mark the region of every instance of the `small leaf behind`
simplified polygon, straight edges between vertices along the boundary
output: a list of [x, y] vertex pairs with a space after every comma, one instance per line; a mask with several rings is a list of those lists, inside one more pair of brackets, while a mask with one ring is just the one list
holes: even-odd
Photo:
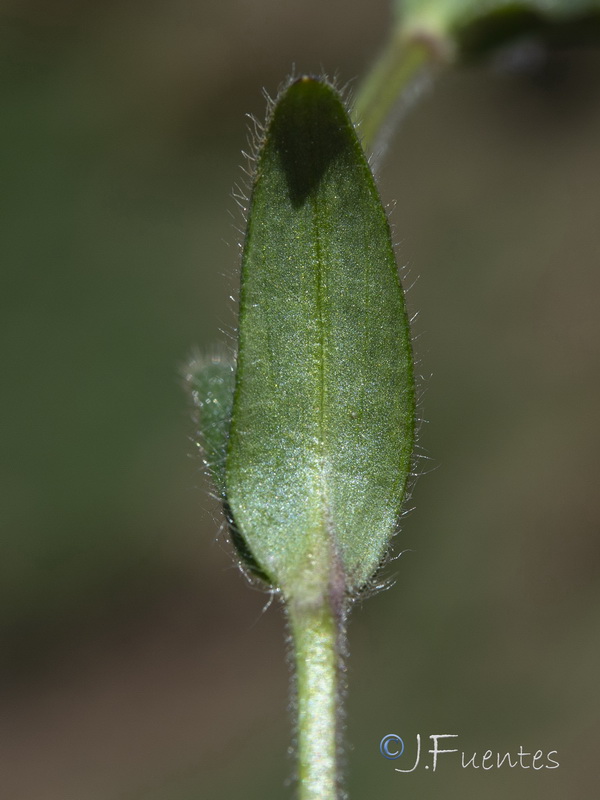
[[196, 420], [201, 447], [206, 467], [221, 497], [225, 497], [225, 468], [227, 445], [232, 408], [235, 375], [233, 362], [219, 355], [206, 358], [194, 358], [185, 369], [185, 379], [196, 413]]

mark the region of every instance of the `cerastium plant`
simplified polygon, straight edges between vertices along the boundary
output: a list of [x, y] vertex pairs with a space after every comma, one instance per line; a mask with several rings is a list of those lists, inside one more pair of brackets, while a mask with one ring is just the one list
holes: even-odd
[[405, 0], [387, 46], [358, 93], [353, 111], [349, 111], [337, 90], [325, 79], [305, 75], [288, 81], [268, 108], [268, 119], [258, 135], [242, 259], [237, 351], [233, 357], [193, 361], [186, 375], [198, 413], [200, 439], [206, 463], [224, 506], [232, 541], [245, 568], [282, 597], [294, 648], [297, 780], [301, 800], [332, 800], [341, 796], [341, 676], [347, 614], [353, 601], [369, 585], [387, 555], [397, 524], [411, 468], [415, 425], [415, 402], [411, 337], [387, 219], [364, 149], [382, 148], [390, 114], [403, 96], [408, 98], [417, 76], [525, 33], [553, 37], [572, 34], [597, 21], [600, 2], [583, 1], [477, 2], [473, 0]]

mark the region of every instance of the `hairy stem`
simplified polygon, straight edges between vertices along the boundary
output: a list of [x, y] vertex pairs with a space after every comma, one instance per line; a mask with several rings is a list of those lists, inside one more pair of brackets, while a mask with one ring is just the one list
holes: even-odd
[[294, 648], [297, 714], [298, 800], [337, 800], [341, 795], [341, 779], [339, 767], [339, 758], [341, 731], [340, 706], [340, 690], [341, 656], [344, 648], [345, 626], [345, 612], [335, 612], [327, 600], [320, 606], [302, 606], [291, 604], [288, 610]]
[[447, 43], [428, 34], [413, 32], [409, 34], [402, 27], [398, 27], [393, 34], [359, 87], [353, 111], [354, 121], [360, 124], [360, 133], [364, 150], [368, 152], [377, 146], [382, 147], [394, 128], [393, 112], [407, 95], [411, 88], [417, 85], [419, 78], [434, 66], [450, 60], [450, 49]]

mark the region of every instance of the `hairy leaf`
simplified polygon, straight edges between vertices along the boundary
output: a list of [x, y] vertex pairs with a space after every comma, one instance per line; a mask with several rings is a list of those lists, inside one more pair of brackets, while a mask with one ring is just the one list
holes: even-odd
[[340, 597], [365, 585], [380, 563], [396, 526], [409, 472], [414, 435], [414, 390], [410, 334], [386, 216], [368, 165], [341, 98], [328, 83], [305, 76], [287, 86], [272, 109], [258, 155], [242, 263], [237, 374], [226, 470], [226, 497], [234, 522], [258, 565], [286, 595], [302, 603], [320, 602], [325, 595]]

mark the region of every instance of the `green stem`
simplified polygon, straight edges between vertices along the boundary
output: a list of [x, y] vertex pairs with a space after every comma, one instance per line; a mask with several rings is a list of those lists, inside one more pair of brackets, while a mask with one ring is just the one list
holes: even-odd
[[368, 152], [374, 147], [396, 105], [405, 92], [427, 68], [450, 60], [450, 49], [447, 42], [429, 33], [408, 32], [400, 25], [395, 31], [368, 74], [359, 87], [353, 111], [354, 122], [361, 124], [359, 129], [364, 150]]
[[297, 714], [297, 745], [299, 800], [335, 800], [341, 796], [341, 777], [338, 763], [341, 737], [340, 694], [341, 657], [344, 647], [345, 612], [334, 610], [326, 600], [322, 606], [301, 606], [291, 603], [288, 610], [294, 648]]
[[[329, 590], [303, 602], [288, 597], [287, 609], [294, 649], [294, 669], [296, 685], [298, 799], [303, 800], [339, 800], [342, 795], [340, 760], [342, 723], [341, 716], [342, 700], [340, 686], [342, 671], [342, 656], [345, 645], [345, 620], [347, 609], [342, 593], [329, 585]], [[436, 46], [428, 37], [415, 34], [408, 36], [403, 32], [393, 36], [359, 92], [354, 111], [355, 118], [361, 122], [360, 131], [365, 149], [371, 148], [400, 96], [423, 68], [440, 58]], [[320, 586], [329, 584], [327, 580]]]

